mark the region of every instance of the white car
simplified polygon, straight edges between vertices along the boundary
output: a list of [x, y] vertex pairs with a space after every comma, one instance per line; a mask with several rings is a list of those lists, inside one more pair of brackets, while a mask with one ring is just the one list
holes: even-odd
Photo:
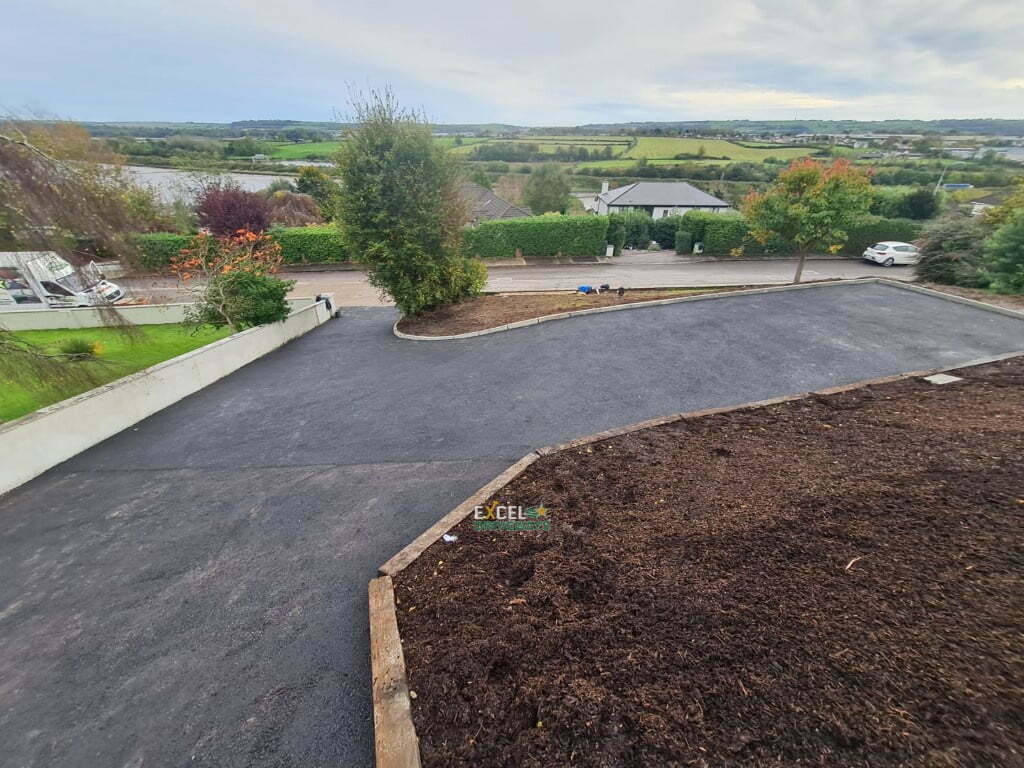
[[917, 247], [908, 243], [897, 241], [883, 241], [867, 248], [862, 255], [865, 260], [872, 261], [887, 267], [895, 265], [910, 265], [915, 264], [919, 261], [920, 255]]

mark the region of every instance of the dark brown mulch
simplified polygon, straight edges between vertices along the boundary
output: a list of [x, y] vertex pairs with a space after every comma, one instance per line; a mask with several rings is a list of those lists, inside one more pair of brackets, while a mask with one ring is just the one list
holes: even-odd
[[658, 427], [541, 459], [500, 493], [501, 501], [550, 507], [551, 532], [476, 532], [468, 519], [456, 528], [457, 543], [437, 543], [396, 579], [399, 619], [424, 766], [651, 766], [672, 765], [1009, 766], [1024, 763], [1024, 363], [1016, 360], [966, 370], [964, 382], [938, 386], [915, 380]]
[[924, 282], [920, 282], [922, 286], [930, 289], [955, 295], [1018, 311], [1024, 310], [1024, 295], [1012, 294], [998, 294], [990, 291]]
[[750, 286], [736, 286], [724, 288], [628, 289], [621, 298], [614, 291], [586, 295], [567, 291], [547, 293], [510, 293], [488, 294], [428, 311], [416, 316], [402, 318], [398, 327], [403, 332], [421, 335], [452, 335], [497, 327], [505, 324], [547, 315], [579, 310], [692, 295], [739, 290]]

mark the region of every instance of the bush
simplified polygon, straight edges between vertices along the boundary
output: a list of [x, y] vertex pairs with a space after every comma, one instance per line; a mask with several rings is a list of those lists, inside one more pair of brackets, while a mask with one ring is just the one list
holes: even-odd
[[174, 233], [149, 233], [136, 236], [136, 241], [138, 248], [138, 267], [156, 270], [169, 266], [173, 258], [183, 249], [187, 247], [191, 240], [191, 236]]
[[465, 231], [464, 245], [468, 254], [485, 259], [514, 258], [518, 249], [524, 257], [570, 256], [599, 256], [605, 253], [608, 217], [571, 216], [551, 215], [538, 217], [487, 221]]
[[918, 220], [928, 219], [934, 216], [938, 209], [937, 199], [930, 189], [920, 188], [908, 192], [876, 186], [871, 189], [873, 197], [870, 208], [872, 214], [890, 218], [904, 218]]
[[274, 228], [269, 234], [281, 247], [283, 263], [312, 263], [343, 262], [351, 260], [347, 251], [342, 237], [337, 227], [330, 225], [304, 227]]
[[265, 234], [242, 231], [232, 236], [218, 237], [201, 234], [192, 239], [188, 247], [173, 259], [171, 267], [181, 282], [187, 284], [199, 277], [192, 290], [197, 300], [187, 311], [186, 322], [192, 325], [229, 326], [234, 332], [252, 326], [281, 321], [289, 315], [290, 307], [284, 299], [295, 283], [273, 277], [281, 262], [281, 246]]
[[674, 246], [677, 254], [688, 254], [692, 253], [693, 242], [691, 233], [684, 229], [678, 229], [675, 235]]
[[919, 261], [916, 267], [916, 273], [919, 278], [936, 283], [969, 287], [985, 287], [989, 282], [983, 271], [983, 242], [986, 233], [982, 224], [977, 219], [960, 216], [949, 216], [934, 222], [924, 232]]
[[228, 236], [242, 230], [262, 232], [269, 228], [271, 220], [269, 203], [265, 197], [257, 193], [244, 190], [234, 182], [217, 179], [207, 184], [201, 189], [197, 198], [196, 211], [201, 225], [216, 235]]
[[526, 183], [522, 196], [523, 201], [532, 212], [538, 215], [551, 212], [563, 214], [567, 212], [570, 202], [570, 185], [568, 177], [557, 164], [549, 163], [541, 166]]
[[320, 207], [314, 198], [310, 195], [282, 190], [278, 190], [269, 197], [270, 213], [273, 224], [291, 227], [320, 223], [322, 219]]
[[74, 359], [83, 359], [96, 356], [100, 353], [100, 345], [97, 341], [81, 338], [69, 338], [61, 341], [58, 346], [60, 353]]
[[316, 202], [324, 219], [334, 219], [338, 196], [339, 187], [329, 175], [318, 167], [314, 166], [304, 166], [299, 169], [298, 178], [295, 184], [295, 191], [311, 196]]
[[392, 297], [399, 310], [407, 316], [479, 293], [487, 273], [483, 264], [464, 259], [462, 241], [466, 210], [460, 192], [460, 170], [453, 156], [435, 141], [429, 125], [417, 115], [402, 109], [390, 91], [370, 93], [368, 100], [354, 102], [354, 120], [336, 156], [342, 182], [337, 197], [337, 208], [347, 249], [367, 266], [370, 283]]
[[623, 213], [613, 213], [609, 217], [611, 227], [622, 226], [624, 231], [624, 246], [632, 249], [646, 249], [650, 243], [652, 218], [642, 211], [630, 211]]
[[681, 226], [682, 220], [682, 216], [676, 215], [672, 215], [661, 218], [652, 220], [650, 227], [650, 235], [652, 239], [658, 242], [661, 247], [666, 249], [674, 246], [676, 233]]
[[991, 277], [991, 285], [996, 291], [1004, 293], [1024, 293], [1024, 209], [1013, 212], [1006, 222], [989, 238], [984, 247], [987, 268]]

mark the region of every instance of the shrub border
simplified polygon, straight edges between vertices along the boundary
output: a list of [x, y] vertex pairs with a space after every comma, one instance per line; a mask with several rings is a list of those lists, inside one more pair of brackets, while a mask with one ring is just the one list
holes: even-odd
[[[909, 290], [1010, 316], [1024, 319], [1024, 312], [1014, 310], [926, 288], [902, 281], [881, 277], [858, 278], [769, 286], [757, 288], [635, 302], [605, 307], [599, 307], [541, 316], [481, 330], [452, 335], [432, 336], [410, 334], [397, 329], [402, 317], [393, 324], [393, 334], [400, 339], [415, 341], [443, 341], [471, 338], [573, 317], [694, 301], [719, 299], [728, 297], [832, 286], [846, 286], [852, 284], [876, 283]], [[709, 290], [726, 286], [706, 286]]]
[[[493, 493], [506, 485], [541, 457], [558, 453], [663, 424], [744, 410], [752, 410], [811, 397], [823, 397], [866, 387], [983, 365], [1024, 355], [1024, 349], [939, 368], [902, 373], [818, 390], [730, 406], [678, 413], [596, 433], [567, 442], [532, 450], [444, 516], [380, 567], [380, 576], [371, 580], [368, 585], [374, 727], [377, 768], [419, 768], [421, 764], [418, 741], [411, 713], [411, 704], [394, 599], [393, 577], [412, 563], [430, 546], [469, 515], [474, 507], [485, 502]], [[986, 309], [1003, 309], [965, 299], [964, 303], [979, 304]], [[917, 288], [929, 294], [937, 293], [927, 289]], [[1010, 312], [1013, 316], [1024, 317], [1021, 313]]]

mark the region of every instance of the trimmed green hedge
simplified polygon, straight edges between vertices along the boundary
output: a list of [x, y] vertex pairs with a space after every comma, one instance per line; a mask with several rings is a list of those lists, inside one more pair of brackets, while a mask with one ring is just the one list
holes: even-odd
[[608, 217], [546, 215], [527, 218], [486, 221], [464, 232], [464, 244], [469, 255], [484, 259], [501, 259], [514, 258], [518, 249], [524, 257], [603, 255], [605, 251]]
[[881, 241], [889, 240], [911, 242], [921, 237], [923, 229], [923, 222], [909, 219], [887, 218], [869, 215], [848, 230], [848, 238], [842, 252], [851, 255], [859, 255], [869, 246]]
[[136, 240], [139, 247], [139, 266], [148, 269], [160, 269], [168, 266], [172, 258], [188, 245], [194, 236], [181, 234], [157, 232], [139, 235]]
[[275, 228], [270, 231], [270, 236], [281, 245], [283, 262], [287, 264], [305, 263], [343, 262], [352, 260], [348, 257], [339, 229], [332, 225], [319, 226]]
[[[340, 262], [350, 261], [346, 252], [338, 229], [330, 224], [322, 226], [277, 228], [270, 230], [269, 235], [281, 245], [283, 262], [287, 264]], [[140, 266], [147, 269], [161, 269], [167, 267], [174, 256], [189, 244], [194, 236], [174, 233], [148, 233], [137, 236], [140, 254]]]
[[[682, 222], [693, 237], [694, 242], [703, 242], [705, 251], [708, 255], [727, 256], [736, 248], [742, 248], [745, 256], [777, 255], [782, 256], [791, 254], [795, 251], [791, 245], [780, 240], [770, 240], [764, 244], [759, 243], [749, 233], [745, 217], [737, 213], [716, 213], [693, 211], [682, 216]], [[845, 255], [859, 255], [870, 245], [883, 240], [897, 240], [911, 242], [920, 237], [922, 226], [920, 222], [907, 219], [893, 219], [876, 216], [867, 216], [848, 229], [848, 238], [840, 252]]]

